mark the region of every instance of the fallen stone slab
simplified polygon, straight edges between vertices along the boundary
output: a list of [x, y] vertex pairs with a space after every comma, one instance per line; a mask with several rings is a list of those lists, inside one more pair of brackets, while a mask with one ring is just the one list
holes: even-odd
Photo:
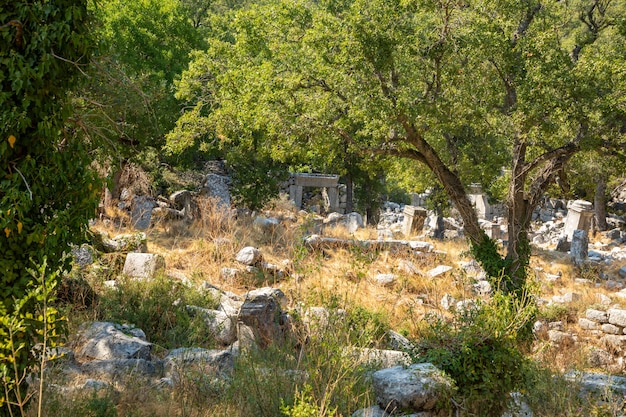
[[444, 265], [440, 265], [432, 269], [427, 272], [427, 276], [431, 278], [435, 278], [436, 277], [444, 274], [447, 272], [451, 271], [454, 267]]
[[429, 253], [433, 251], [433, 247], [429, 242], [401, 240], [356, 240], [322, 237], [318, 235], [311, 235], [305, 239], [305, 245], [312, 250], [348, 248], [358, 247], [370, 250], [394, 250], [409, 249]]
[[230, 315], [223, 311], [208, 309], [192, 305], [187, 305], [186, 307], [190, 314], [197, 314], [202, 317], [214, 336], [216, 341], [223, 345], [229, 345], [235, 342], [237, 337], [236, 324], [236, 315]]

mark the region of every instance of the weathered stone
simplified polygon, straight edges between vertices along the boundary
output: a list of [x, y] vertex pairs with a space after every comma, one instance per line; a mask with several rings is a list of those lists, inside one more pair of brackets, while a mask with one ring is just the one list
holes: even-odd
[[346, 215], [346, 226], [348, 233], [353, 234], [358, 230], [365, 227], [364, 223], [363, 218], [358, 212], [353, 212]]
[[137, 196], [132, 199], [131, 220], [132, 225], [135, 229], [144, 230], [150, 226], [152, 211], [156, 205], [153, 199], [149, 197], [145, 196]]
[[561, 321], [556, 321], [552, 322], [549, 322], [548, 325], [548, 329], [552, 330], [556, 330], [563, 331], [565, 327], [563, 322]]
[[405, 206], [403, 211], [404, 217], [403, 230], [403, 234], [406, 236], [418, 235], [422, 233], [427, 216], [427, 212], [424, 208], [407, 205]]
[[446, 397], [452, 388], [453, 381], [440, 370], [430, 363], [411, 364], [408, 368], [398, 366], [378, 371], [373, 374], [373, 385], [378, 405], [383, 409], [392, 412], [396, 410], [429, 411], [433, 410], [439, 401]]
[[587, 358], [591, 366], [596, 367], [603, 367], [612, 364], [614, 361], [614, 357], [610, 353], [605, 350], [597, 348], [592, 348], [588, 353]]
[[337, 322], [345, 320], [347, 312], [345, 310], [341, 309], [330, 310], [324, 307], [314, 306], [307, 308], [303, 315], [303, 322], [310, 333], [325, 332], [330, 326], [334, 326]]
[[588, 330], [595, 330], [600, 329], [600, 324], [597, 322], [584, 318], [579, 318], [578, 320], [578, 324], [581, 329]]
[[210, 173], [206, 177], [203, 186], [203, 192], [214, 198], [216, 203], [217, 208], [225, 212], [229, 210], [231, 206], [231, 198], [229, 189], [230, 179], [229, 177]]
[[619, 271], [619, 276], [622, 278], [626, 278], [626, 266], [622, 267], [621, 267]]
[[511, 399], [508, 408], [502, 415], [502, 417], [532, 417], [535, 415], [529, 405], [525, 402], [522, 394], [518, 392], [510, 393]]
[[222, 279], [227, 280], [234, 280], [238, 278], [241, 274], [241, 271], [238, 269], [225, 267], [220, 270], [220, 275]]
[[569, 292], [561, 296], [553, 296], [552, 299], [553, 302], [563, 304], [568, 304], [570, 303], [579, 301], [582, 297], [579, 293]]
[[454, 267], [444, 265], [440, 265], [428, 271], [427, 274], [428, 277], [433, 278], [446, 273], [452, 270], [453, 268]]
[[268, 233], [272, 233], [280, 224], [279, 220], [275, 218], [267, 218], [259, 216], [254, 219], [253, 223], [253, 227], [257, 229]]
[[401, 272], [412, 275], [421, 275], [421, 273], [414, 263], [408, 260], [402, 259], [398, 262], [398, 270]]
[[100, 360], [123, 359], [144, 359], [149, 361], [151, 357], [151, 344], [145, 341], [145, 334], [144, 338], [128, 335], [132, 328], [107, 322], [95, 322], [83, 327], [79, 332], [77, 346], [75, 350], [75, 354], [78, 360]]
[[[386, 412], [378, 406], [374, 406], [367, 408], [358, 410], [352, 414], [352, 417], [392, 417], [393, 415]], [[407, 414], [403, 413], [402, 416], [405, 417], [436, 417], [435, 413], [427, 411], [422, 412]]]
[[389, 346], [395, 350], [407, 351], [411, 351], [416, 347], [409, 339], [402, 335], [392, 330], [389, 330], [388, 333]]
[[156, 369], [154, 363], [148, 360], [141, 358], [134, 358], [132, 359], [122, 359], [96, 360], [83, 363], [80, 368], [83, 373], [92, 376], [97, 376], [101, 377], [105, 376], [110, 380], [122, 379], [131, 376], [152, 377], [156, 375]]
[[110, 239], [104, 235], [102, 238], [102, 243], [104, 251], [108, 253], [117, 252], [146, 252], [147, 248], [146, 244], [147, 238], [146, 234], [142, 232], [136, 232], [138, 233], [125, 234], [116, 236]]
[[129, 277], [138, 278], [153, 278], [156, 273], [165, 268], [165, 261], [163, 257], [157, 254], [137, 253], [132, 252], [127, 254], [124, 266], [123, 273]]
[[444, 294], [441, 299], [440, 304], [445, 310], [449, 310], [454, 306], [456, 305], [457, 301], [452, 295], [448, 294]]
[[617, 325], [622, 327], [626, 327], [626, 310], [613, 308], [612, 309], [608, 309], [607, 313], [608, 315], [608, 322], [611, 324]]
[[576, 200], [568, 203], [568, 213], [565, 222], [564, 234], [568, 239], [571, 242], [575, 230], [579, 229], [589, 232], [594, 212], [592, 203], [582, 200]]
[[589, 396], [589, 395], [598, 397], [604, 400], [612, 393], [617, 394], [622, 398], [626, 393], [626, 378], [622, 377], [603, 374], [586, 372], [582, 373], [574, 372], [570, 372], [565, 377], [569, 379], [580, 383], [581, 391], [581, 395], [583, 398]]
[[245, 247], [239, 251], [236, 256], [236, 261], [245, 265], [252, 266], [262, 261], [262, 256], [261, 252], [257, 248], [251, 247]]
[[570, 254], [576, 263], [579, 263], [585, 260], [588, 256], [588, 238], [586, 230], [577, 229], [573, 232], [572, 241], [570, 248]]
[[393, 274], [377, 274], [375, 278], [375, 281], [379, 284], [384, 286], [388, 286], [392, 285], [395, 281], [397, 277]]
[[600, 339], [600, 342], [603, 346], [612, 351], [621, 351], [626, 345], [626, 335], [615, 335], [607, 334]]
[[347, 350], [347, 354], [352, 357], [355, 358], [358, 363], [381, 368], [388, 368], [401, 365], [406, 366], [411, 365], [411, 358], [409, 354], [405, 352], [393, 350], [376, 349], [366, 348], [355, 348]]
[[548, 333], [548, 340], [549, 340], [554, 343], [561, 344], [570, 344], [574, 342], [573, 336], [569, 333], [557, 330], [549, 330]]
[[170, 351], [163, 361], [165, 375], [176, 380], [180, 371], [187, 367], [204, 367], [213, 369], [222, 372], [230, 372], [234, 366], [234, 358], [238, 355], [238, 351], [235, 347], [223, 350], [213, 350], [198, 348], [179, 348]]
[[608, 316], [607, 312], [599, 310], [593, 309], [587, 309], [585, 313], [585, 317], [588, 319], [598, 323], [608, 323]]
[[96, 256], [96, 252], [94, 248], [87, 244], [83, 244], [80, 246], [73, 246], [71, 250], [72, 255], [74, 262], [78, 267], [83, 268], [92, 264]]
[[473, 291], [478, 295], [482, 295], [482, 296], [490, 294], [492, 290], [491, 284], [486, 280], [480, 280], [478, 281], [472, 285]]
[[187, 190], [181, 190], [177, 191], [170, 195], [169, 199], [178, 213], [187, 218], [191, 218], [191, 211], [192, 193]]
[[216, 341], [223, 345], [229, 345], [235, 342], [237, 337], [235, 317], [237, 316], [231, 316], [223, 311], [217, 310], [212, 310], [191, 305], [186, 307], [192, 313], [201, 315], [208, 326], [211, 330]]
[[240, 309], [238, 317], [238, 321], [251, 328], [254, 334], [254, 339], [259, 347], [266, 348], [275, 341], [279, 340], [284, 334], [287, 322], [285, 317], [282, 312], [282, 306], [286, 304], [286, 298], [284, 294], [281, 290], [267, 287], [252, 291], [247, 294], [245, 300]]
[[618, 334], [623, 334], [623, 328], [612, 324], [606, 323], [601, 325], [601, 329], [604, 333], [617, 335]]

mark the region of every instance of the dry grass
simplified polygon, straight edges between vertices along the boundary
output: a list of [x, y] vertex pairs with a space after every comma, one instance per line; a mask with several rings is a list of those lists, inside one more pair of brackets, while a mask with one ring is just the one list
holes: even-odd
[[[406, 250], [367, 250], [360, 248], [311, 251], [303, 246], [303, 237], [315, 231], [311, 216], [296, 213], [281, 201], [274, 202], [273, 209], [263, 212], [263, 216], [281, 219], [280, 225], [273, 228], [256, 227], [250, 215], [226, 215], [215, 207], [215, 201], [205, 200], [200, 203], [195, 222], [161, 223], [147, 231], [149, 252], [163, 254], [170, 274], [185, 276], [196, 284], [206, 281], [225, 290], [241, 294], [250, 289], [267, 285], [281, 288], [290, 300], [290, 309], [298, 305], [348, 309], [362, 307], [382, 315], [393, 329], [418, 339], [425, 327], [427, 314], [449, 315], [439, 304], [446, 293], [457, 299], [474, 297], [471, 288], [474, 280], [459, 268], [459, 262], [471, 260], [466, 240], [430, 241], [436, 250], [432, 253], [421, 254]], [[598, 293], [611, 296], [610, 292], [595, 284], [601, 282], [598, 268], [574, 266], [567, 255], [551, 251], [533, 250], [531, 266], [542, 299], [549, 300], [554, 296], [574, 292], [582, 297], [553, 314], [564, 322], [565, 331], [584, 334], [576, 322], [589, 306], [599, 306]], [[554, 371], [589, 368], [588, 351], [594, 341], [584, 341], [581, 336], [578, 343], [556, 345], [540, 338], [534, 342], [532, 357]], [[286, 259], [291, 263], [287, 276], [281, 279], [270, 276], [241, 275], [236, 279], [223, 279], [220, 272], [224, 268], [242, 268], [235, 261], [235, 254], [246, 245], [261, 249], [265, 261], [277, 264]], [[376, 240], [378, 231], [371, 227], [360, 229], [353, 236], [343, 227], [325, 227], [324, 236], [353, 240]], [[426, 272], [440, 264], [455, 267], [452, 271], [431, 279]], [[377, 274], [395, 274], [395, 281], [387, 286], [376, 281]], [[417, 273], [410, 273], [400, 268], [401, 261], [409, 261], [416, 267]], [[118, 227], [97, 225], [99, 229], [115, 234], [123, 231]], [[604, 271], [612, 274], [621, 266], [617, 263]], [[612, 298], [614, 305], [626, 305], [622, 299]], [[586, 278], [590, 283], [578, 283], [576, 278]], [[168, 407], [186, 407], [169, 403]]]

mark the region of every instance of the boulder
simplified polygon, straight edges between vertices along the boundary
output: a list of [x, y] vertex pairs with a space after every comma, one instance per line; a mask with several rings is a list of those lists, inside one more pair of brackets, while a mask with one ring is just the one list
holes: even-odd
[[608, 315], [608, 322], [611, 324], [617, 325], [622, 327], [626, 327], [626, 310], [622, 309], [612, 308], [607, 311]]
[[430, 363], [418, 363], [408, 367], [398, 366], [378, 371], [373, 374], [373, 385], [378, 405], [383, 409], [392, 412], [396, 410], [429, 411], [433, 410], [440, 401], [450, 394], [453, 388], [453, 381], [440, 370]]
[[235, 347], [222, 350], [214, 350], [198, 348], [180, 348], [170, 351], [163, 361], [163, 367], [166, 377], [176, 380], [181, 370], [187, 367], [197, 367], [213, 369], [223, 373], [227, 373], [233, 370], [234, 364], [234, 360], [238, 353], [238, 349]]
[[107, 236], [102, 236], [102, 244], [104, 252], [108, 253], [117, 252], [147, 252], [147, 247], [146, 243], [147, 239], [146, 233], [141, 232], [119, 235], [109, 239]]
[[153, 278], [157, 272], [165, 268], [165, 260], [161, 255], [144, 253], [128, 253], [125, 262], [123, 272], [127, 276], [135, 278]]
[[229, 345], [235, 342], [237, 337], [236, 324], [234, 320], [236, 316], [232, 316], [223, 311], [217, 310], [213, 310], [191, 305], [185, 306], [191, 313], [200, 315], [211, 330], [216, 341], [223, 345]]
[[248, 292], [242, 305], [239, 312], [238, 321], [251, 329], [256, 343], [260, 348], [265, 348], [271, 345], [273, 342], [282, 338], [288, 323], [288, 318], [283, 314], [282, 307], [286, 306], [287, 300], [282, 290], [266, 287]]
[[75, 355], [77, 359], [82, 361], [99, 360], [126, 359], [142, 359], [150, 361], [151, 357], [151, 344], [145, 340], [145, 334], [139, 329], [107, 322], [95, 322], [82, 327], [78, 334], [77, 348], [75, 350]]
[[80, 368], [83, 373], [92, 377], [96, 376], [108, 380], [117, 380], [126, 378], [131, 376], [135, 377], [140, 376], [145, 378], [154, 377], [157, 372], [156, 368], [153, 362], [145, 359], [111, 359], [109, 360], [96, 360], [83, 363]]
[[248, 246], [250, 247], [245, 247], [238, 252], [236, 256], [236, 261], [242, 264], [249, 266], [253, 266], [262, 261], [262, 255], [259, 249]]

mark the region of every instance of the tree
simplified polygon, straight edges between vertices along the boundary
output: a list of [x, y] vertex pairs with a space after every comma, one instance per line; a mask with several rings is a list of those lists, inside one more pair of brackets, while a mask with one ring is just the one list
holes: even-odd
[[[85, 0], [29, 1], [15, 1], [3, 4], [0, 14], [0, 83], [2, 90], [0, 97], [0, 195], [0, 272], [0, 304], [9, 315], [19, 300], [26, 295], [32, 276], [26, 271], [34, 265], [42, 265], [47, 258], [52, 271], [69, 264], [62, 254], [69, 252], [69, 243], [79, 243], [84, 237], [88, 219], [94, 217], [98, 190], [96, 175], [89, 167], [91, 160], [73, 125], [67, 121], [72, 114], [64, 94], [73, 86], [90, 56], [93, 46], [89, 33], [89, 16]], [[18, 357], [11, 359], [11, 352], [7, 352], [6, 329], [0, 327], [0, 368], [6, 370], [14, 359], [20, 372], [25, 372], [30, 362], [29, 353], [38, 337], [33, 327], [29, 327], [20, 341], [25, 344]], [[10, 415], [9, 410], [5, 403], [0, 406], [0, 415]]]
[[[508, 291], [522, 288], [530, 255], [528, 233], [533, 211], [554, 179], [576, 152], [624, 136], [615, 122], [624, 119], [623, 93], [624, 75], [617, 63], [624, 63], [624, 35], [617, 30], [623, 18], [619, 3], [609, 1], [543, 2], [533, 1], [481, 1], [471, 2], [419, 0], [400, 2], [389, 0], [331, 0], [319, 2], [278, 0], [235, 12], [229, 16], [220, 37], [211, 38], [209, 51], [197, 54], [190, 68], [196, 67], [195, 122], [216, 133], [212, 140], [231, 140], [234, 125], [239, 129], [262, 126], [267, 132], [265, 145], [279, 159], [298, 147], [323, 153], [336, 149], [342, 140], [362, 155], [381, 154], [412, 159], [429, 167], [463, 217], [465, 231], [475, 254], [492, 278], [506, 274], [500, 285]], [[500, 173], [502, 159], [507, 159], [511, 174], [507, 196], [509, 239], [505, 257], [481, 229], [464, 187], [469, 174], [462, 161]], [[498, 165], [489, 164], [493, 156], [498, 154]], [[593, 70], [599, 65], [607, 72], [600, 74]]]
[[89, 136], [109, 146], [108, 156], [113, 155], [117, 158], [132, 158], [149, 148], [160, 149], [164, 142], [164, 134], [172, 128], [180, 113], [180, 106], [174, 95], [174, 83], [189, 63], [189, 54], [193, 49], [204, 47], [200, 29], [194, 26], [195, 12], [179, 0], [156, 1], [146, 0], [131, 2], [116, 0], [107, 0], [99, 3], [94, 10], [97, 20], [93, 35], [98, 39], [98, 47], [92, 59], [88, 74], [91, 80], [73, 92], [76, 109], [75, 117]]

